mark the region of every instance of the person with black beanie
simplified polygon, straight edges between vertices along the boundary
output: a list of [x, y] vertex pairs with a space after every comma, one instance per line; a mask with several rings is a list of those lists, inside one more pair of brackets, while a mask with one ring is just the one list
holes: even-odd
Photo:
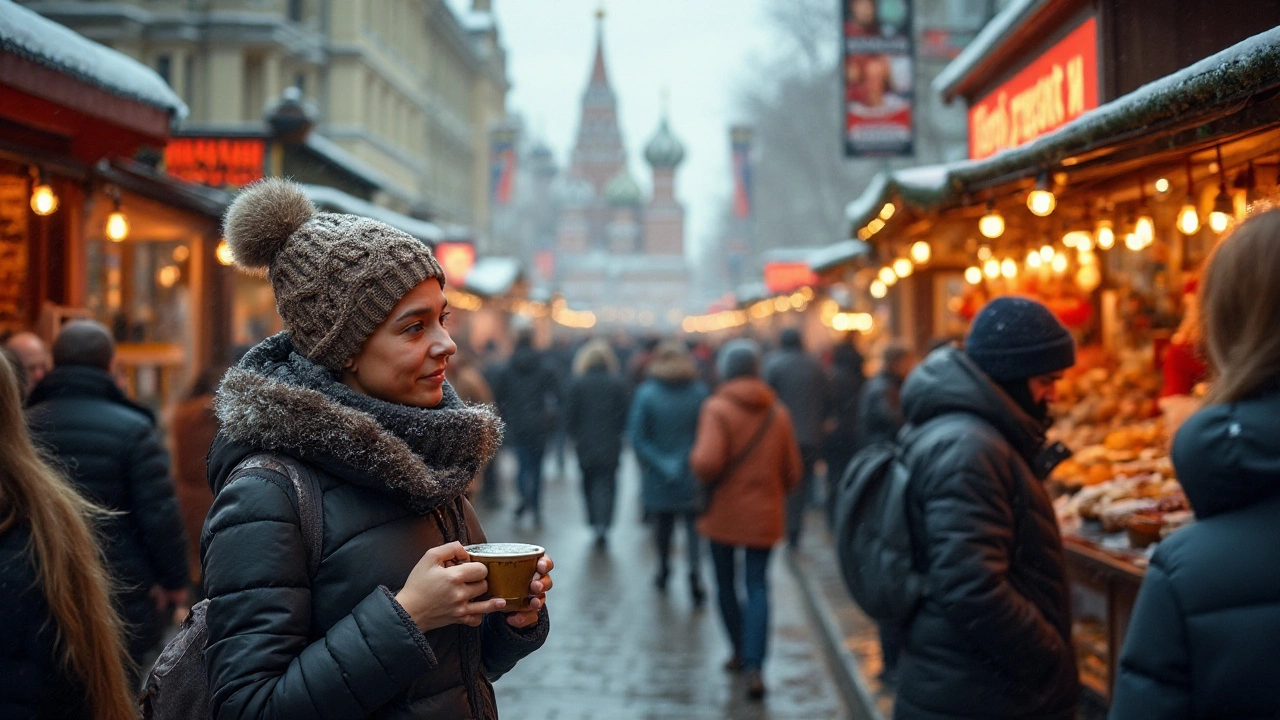
[[1056, 398], [1055, 383], [1075, 362], [1075, 343], [1069, 332], [1044, 305], [1028, 299], [1006, 297], [993, 300], [975, 318], [963, 350], [952, 346], [937, 349], [905, 380], [901, 404], [908, 425], [901, 438], [904, 461], [909, 469], [908, 510], [919, 570], [926, 575], [929, 591], [905, 627], [905, 645], [899, 665], [895, 716], [901, 718], [1074, 718], [1080, 689], [1072, 643], [1064, 553], [1053, 507], [1042, 481], [1063, 453], [1045, 447], [1050, 405]]

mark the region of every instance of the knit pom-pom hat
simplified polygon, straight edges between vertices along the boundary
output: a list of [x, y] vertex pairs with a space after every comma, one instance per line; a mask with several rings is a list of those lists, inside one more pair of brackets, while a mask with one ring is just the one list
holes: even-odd
[[444, 284], [444, 273], [427, 246], [415, 238], [386, 224], [358, 216], [318, 212], [299, 184], [284, 179], [268, 178], [243, 188], [224, 217], [223, 232], [238, 266], [247, 272], [266, 270], [275, 294], [277, 307], [296, 348], [307, 357], [336, 372], [351, 358], [404, 295], [428, 278]]
[[965, 345], [965, 353], [989, 377], [998, 381], [1021, 380], [1066, 370], [1075, 364], [1075, 343], [1070, 333], [1046, 306], [1033, 300], [1016, 297], [1000, 297], [989, 302], [973, 321]]

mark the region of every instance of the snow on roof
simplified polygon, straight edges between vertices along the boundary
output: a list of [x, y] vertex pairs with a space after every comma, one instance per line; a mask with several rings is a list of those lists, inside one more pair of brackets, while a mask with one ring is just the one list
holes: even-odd
[[1220, 115], [1225, 108], [1240, 107], [1252, 97], [1280, 86], [1280, 28], [1273, 28], [1088, 112], [1076, 120], [1029, 143], [982, 160], [967, 160], [879, 173], [864, 192], [846, 206], [846, 217], [853, 233], [868, 223], [885, 203], [895, 198], [920, 209], [932, 210], [963, 202], [965, 195], [998, 184], [1036, 175], [1045, 169], [1061, 165], [1064, 159], [1172, 127], [1190, 127], [1202, 124], [1208, 116]]
[[519, 259], [511, 257], [491, 256], [478, 258], [464, 281], [464, 289], [485, 297], [496, 297], [506, 294], [521, 277], [521, 267]]
[[435, 224], [407, 216], [384, 207], [378, 206], [331, 187], [314, 185], [303, 185], [304, 191], [317, 206], [332, 211], [366, 217], [379, 221], [403, 231], [423, 241], [435, 242], [443, 238], [443, 232]]
[[845, 240], [812, 252], [809, 257], [810, 268], [815, 272], [821, 273], [845, 264], [870, 253], [871, 247], [866, 243], [859, 240]]
[[470, 32], [477, 33], [488, 32], [496, 28], [496, 20], [493, 13], [489, 11], [475, 10], [470, 10], [459, 14], [459, 21], [463, 28]]
[[999, 46], [1011, 33], [1036, 11], [1053, 0], [1014, 0], [1003, 10], [995, 15], [992, 19], [952, 62], [947, 65], [933, 80], [931, 89], [945, 97], [974, 70], [977, 65], [993, 50]]
[[168, 111], [177, 118], [186, 117], [188, 108], [158, 74], [138, 61], [86, 38], [70, 29], [8, 0], [0, 0], [0, 51], [4, 51], [66, 74], [80, 81], [114, 94]]

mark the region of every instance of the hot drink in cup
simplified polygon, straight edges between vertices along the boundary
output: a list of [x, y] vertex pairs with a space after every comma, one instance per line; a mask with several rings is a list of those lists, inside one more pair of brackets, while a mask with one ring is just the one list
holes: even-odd
[[486, 543], [464, 546], [471, 560], [488, 566], [488, 595], [493, 598], [501, 598], [507, 601], [505, 612], [528, 610], [530, 596], [530, 585], [536, 572], [538, 560], [546, 553], [542, 546], [522, 543]]

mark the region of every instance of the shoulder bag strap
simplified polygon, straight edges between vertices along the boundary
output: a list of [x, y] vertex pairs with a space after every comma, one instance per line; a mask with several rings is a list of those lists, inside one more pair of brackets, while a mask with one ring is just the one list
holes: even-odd
[[322, 553], [323, 512], [319, 482], [311, 468], [287, 456], [275, 453], [264, 452], [250, 455], [240, 462], [232, 472], [231, 481], [240, 475], [270, 473], [289, 483], [297, 500], [300, 527], [307, 559], [309, 577], [314, 578], [320, 564]]
[[759, 428], [742, 450], [728, 462], [711, 485], [712, 488], [716, 487], [731, 475], [757, 448], [771, 426], [776, 413], [776, 402], [768, 410]]

